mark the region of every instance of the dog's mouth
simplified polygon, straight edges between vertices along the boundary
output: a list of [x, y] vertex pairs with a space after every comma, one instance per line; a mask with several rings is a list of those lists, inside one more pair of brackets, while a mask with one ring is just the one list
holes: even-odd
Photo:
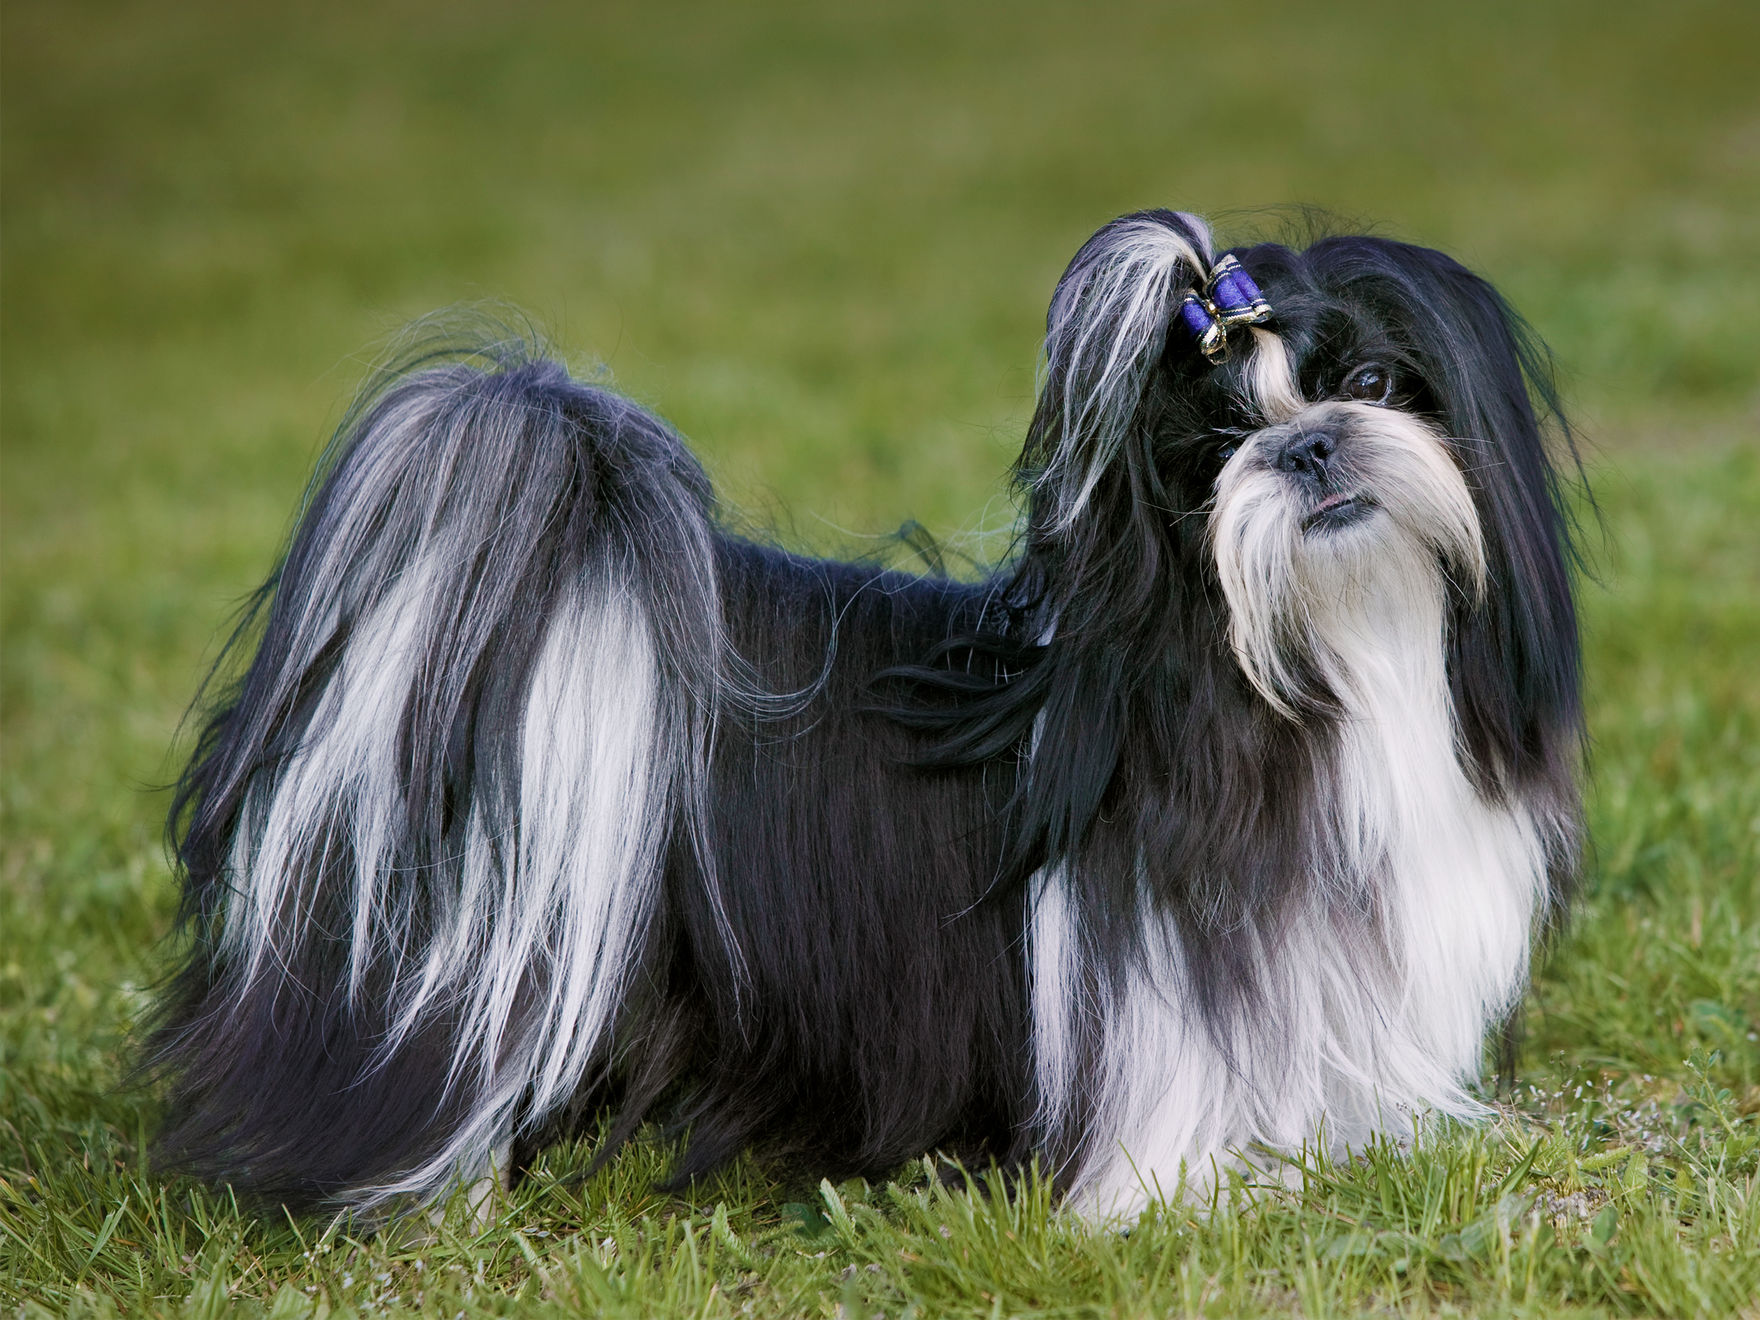
[[1324, 498], [1302, 519], [1303, 532], [1332, 531], [1357, 523], [1370, 516], [1380, 506], [1371, 496], [1359, 493], [1353, 494], [1335, 493]]

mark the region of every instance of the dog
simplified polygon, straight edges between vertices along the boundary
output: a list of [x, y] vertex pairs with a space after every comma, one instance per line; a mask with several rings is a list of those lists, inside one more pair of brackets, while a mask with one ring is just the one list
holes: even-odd
[[1113, 1221], [1303, 1148], [1343, 1152], [1486, 1111], [1474, 1094], [1488, 1035], [1520, 1002], [1536, 940], [1564, 909], [1581, 849], [1581, 707], [1569, 500], [1575, 455], [1540, 344], [1488, 283], [1438, 251], [1362, 235], [1219, 250], [1198, 216], [1153, 209], [1108, 222], [1079, 249], [1052, 297], [1036, 408], [1015, 471], [1023, 514], [1007, 561], [974, 581], [803, 557], [730, 530], [700, 466], [665, 422], [515, 341], [420, 350], [370, 384], [323, 460], [283, 559], [244, 615], [170, 814], [186, 943], [145, 1052], [167, 1090], [162, 1158], [269, 1203], [394, 1216], [530, 1159], [544, 1143], [606, 1123], [602, 1160], [651, 1120], [688, 1134], [671, 1174], [680, 1187], [748, 1149], [830, 1175], [882, 1172], [929, 1151], [1042, 1169], [1081, 1214]]

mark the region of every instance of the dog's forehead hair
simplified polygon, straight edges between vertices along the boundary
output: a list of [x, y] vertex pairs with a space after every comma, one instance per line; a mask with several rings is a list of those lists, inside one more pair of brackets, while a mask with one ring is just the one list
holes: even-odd
[[1241, 251], [1244, 265], [1251, 259], [1263, 274], [1254, 271], [1275, 312], [1270, 326], [1283, 342], [1295, 369], [1305, 377], [1315, 366], [1337, 364], [1366, 342], [1385, 336], [1392, 330], [1381, 312], [1328, 281], [1299, 255], [1271, 244]]
[[[1182, 335], [1169, 331], [1169, 382], [1187, 404], [1217, 425], [1236, 425], [1265, 419], [1264, 397], [1268, 369], [1275, 367], [1300, 383], [1294, 392], [1314, 398], [1329, 392], [1340, 376], [1366, 354], [1386, 352], [1402, 338], [1389, 307], [1353, 295], [1315, 249], [1299, 252], [1276, 242], [1226, 249], [1245, 267], [1272, 306], [1273, 318], [1266, 326], [1235, 331], [1229, 356], [1215, 364], [1205, 361]], [[1281, 343], [1281, 362], [1268, 362], [1276, 350], [1267, 351], [1266, 335], [1274, 335]]]
[[1304, 406], [1328, 398], [1356, 365], [1373, 360], [1410, 371], [1418, 367], [1394, 306], [1329, 278], [1324, 264], [1276, 243], [1230, 249], [1257, 282], [1275, 311], [1272, 323], [1237, 335], [1238, 349], [1220, 364], [1187, 363], [1185, 386], [1189, 399], [1210, 425], [1220, 428], [1253, 427], [1285, 421]]

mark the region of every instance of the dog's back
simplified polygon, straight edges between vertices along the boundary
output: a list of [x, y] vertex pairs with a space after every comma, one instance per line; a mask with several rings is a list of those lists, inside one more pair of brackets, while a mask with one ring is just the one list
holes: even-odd
[[1018, 895], [993, 893], [1007, 773], [922, 764], [931, 739], [886, 714], [879, 672], [920, 664], [982, 613], [986, 589], [785, 554], [717, 531], [704, 477], [676, 435], [635, 406], [516, 349], [391, 373], [347, 423], [279, 568], [237, 641], [257, 645], [253, 662], [205, 730], [173, 818], [187, 881], [191, 951], [149, 1051], [172, 1086], [162, 1153], [172, 1161], [292, 1206], [429, 1198], [617, 1097], [623, 1137], [670, 1090], [693, 1135], [676, 1175], [683, 1180], [755, 1142], [836, 1167], [881, 1168], [961, 1133], [994, 1146], [1018, 1127], [1025, 1017]]

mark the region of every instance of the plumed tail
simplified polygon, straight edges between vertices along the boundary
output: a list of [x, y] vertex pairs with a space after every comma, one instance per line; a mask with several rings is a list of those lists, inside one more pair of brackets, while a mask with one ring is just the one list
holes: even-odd
[[281, 566], [257, 602], [254, 660], [206, 726], [177, 798], [171, 832], [183, 872], [189, 957], [149, 1048], [149, 1065], [170, 1081], [162, 1154], [172, 1162], [283, 1204], [377, 1206], [398, 1197], [424, 1201], [483, 1171], [498, 1147], [556, 1110], [604, 1065], [621, 1004], [642, 956], [668, 852], [694, 842], [722, 655], [709, 486], [676, 435], [625, 399], [579, 383], [523, 345], [464, 357], [428, 355], [383, 379], [344, 422]]

